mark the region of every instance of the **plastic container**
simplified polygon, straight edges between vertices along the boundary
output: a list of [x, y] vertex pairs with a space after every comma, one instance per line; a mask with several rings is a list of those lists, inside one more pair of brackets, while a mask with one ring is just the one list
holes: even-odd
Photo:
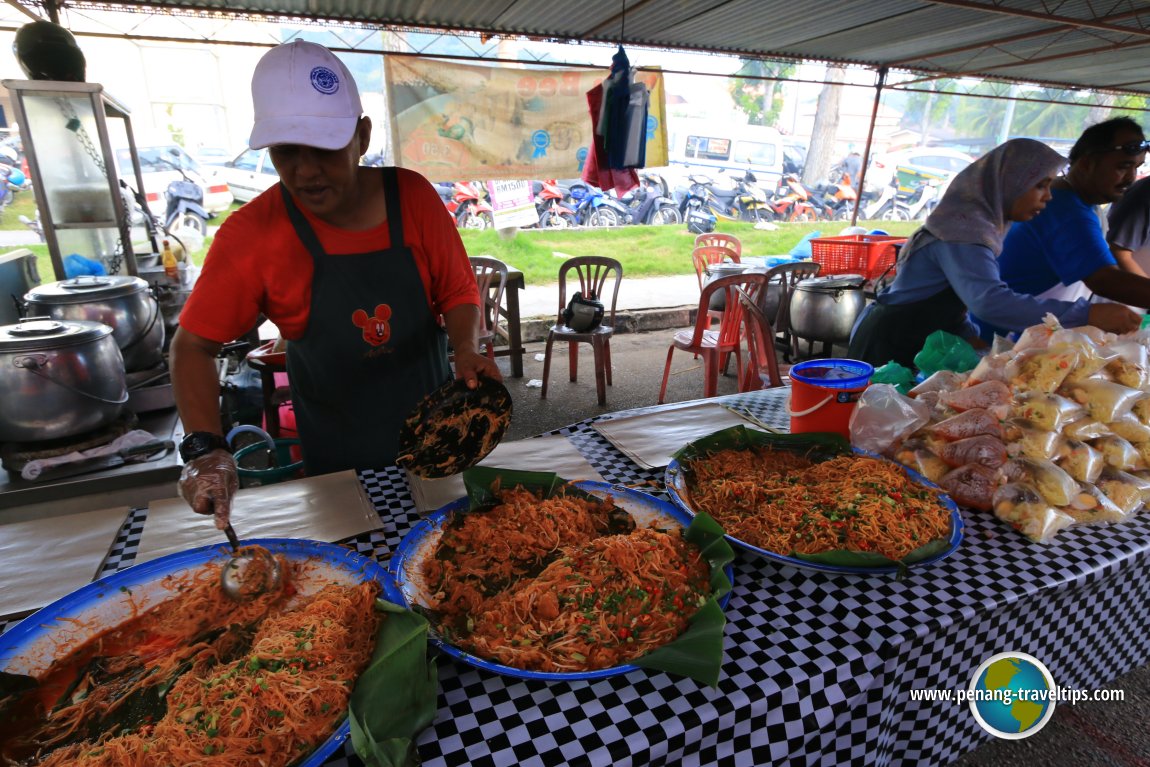
[[812, 260], [820, 265], [820, 276], [839, 274], [861, 274], [869, 281], [876, 280], [889, 270], [889, 276], [893, 276], [898, 247], [906, 242], [906, 237], [868, 234], [856, 234], [841, 236], [815, 238], [810, 240], [812, 251]]
[[266, 444], [259, 442], [241, 448], [234, 454], [241, 487], [253, 487], [278, 483], [303, 476], [303, 462], [300, 458], [293, 460], [293, 447], [298, 455], [299, 439], [277, 439], [275, 443], [275, 461], [270, 460], [273, 454]]
[[874, 368], [868, 363], [856, 360], [832, 358], [806, 361], [797, 364], [790, 369], [791, 395], [789, 409], [791, 433], [822, 432], [838, 433], [849, 439], [849, 421], [856, 403], [869, 384]]

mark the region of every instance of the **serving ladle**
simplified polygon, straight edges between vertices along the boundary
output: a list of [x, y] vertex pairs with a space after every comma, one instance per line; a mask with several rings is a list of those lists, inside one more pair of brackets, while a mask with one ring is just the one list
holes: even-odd
[[266, 550], [261, 548], [250, 548], [241, 552], [240, 541], [229, 522], [224, 530], [234, 552], [220, 572], [221, 589], [228, 598], [238, 602], [248, 601], [268, 592], [278, 591], [282, 583], [282, 574], [278, 560]]

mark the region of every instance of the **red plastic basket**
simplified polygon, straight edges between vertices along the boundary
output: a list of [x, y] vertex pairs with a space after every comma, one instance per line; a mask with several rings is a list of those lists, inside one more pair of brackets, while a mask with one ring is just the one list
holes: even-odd
[[889, 276], [893, 276], [897, 250], [895, 246], [907, 242], [905, 237], [882, 235], [859, 234], [817, 238], [811, 238], [812, 260], [820, 265], [819, 275], [848, 274], [858, 274], [869, 280], [876, 280], [890, 269]]

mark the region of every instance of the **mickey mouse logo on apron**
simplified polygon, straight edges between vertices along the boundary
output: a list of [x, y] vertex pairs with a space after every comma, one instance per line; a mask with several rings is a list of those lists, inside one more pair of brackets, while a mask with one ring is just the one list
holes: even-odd
[[390, 306], [386, 304], [376, 305], [374, 316], [369, 316], [365, 310], [359, 309], [352, 314], [352, 322], [356, 327], [361, 328], [364, 341], [373, 346], [380, 346], [389, 340], [391, 333], [389, 322], [392, 312]]

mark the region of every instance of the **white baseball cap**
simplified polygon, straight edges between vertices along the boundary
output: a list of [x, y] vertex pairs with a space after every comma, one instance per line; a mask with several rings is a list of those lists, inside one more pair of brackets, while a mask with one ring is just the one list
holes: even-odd
[[330, 150], [341, 149], [350, 143], [363, 110], [355, 81], [344, 64], [327, 48], [311, 42], [297, 40], [272, 48], [258, 61], [252, 81], [252, 93], [255, 119], [248, 146], [254, 149], [280, 144], [296, 144]]

